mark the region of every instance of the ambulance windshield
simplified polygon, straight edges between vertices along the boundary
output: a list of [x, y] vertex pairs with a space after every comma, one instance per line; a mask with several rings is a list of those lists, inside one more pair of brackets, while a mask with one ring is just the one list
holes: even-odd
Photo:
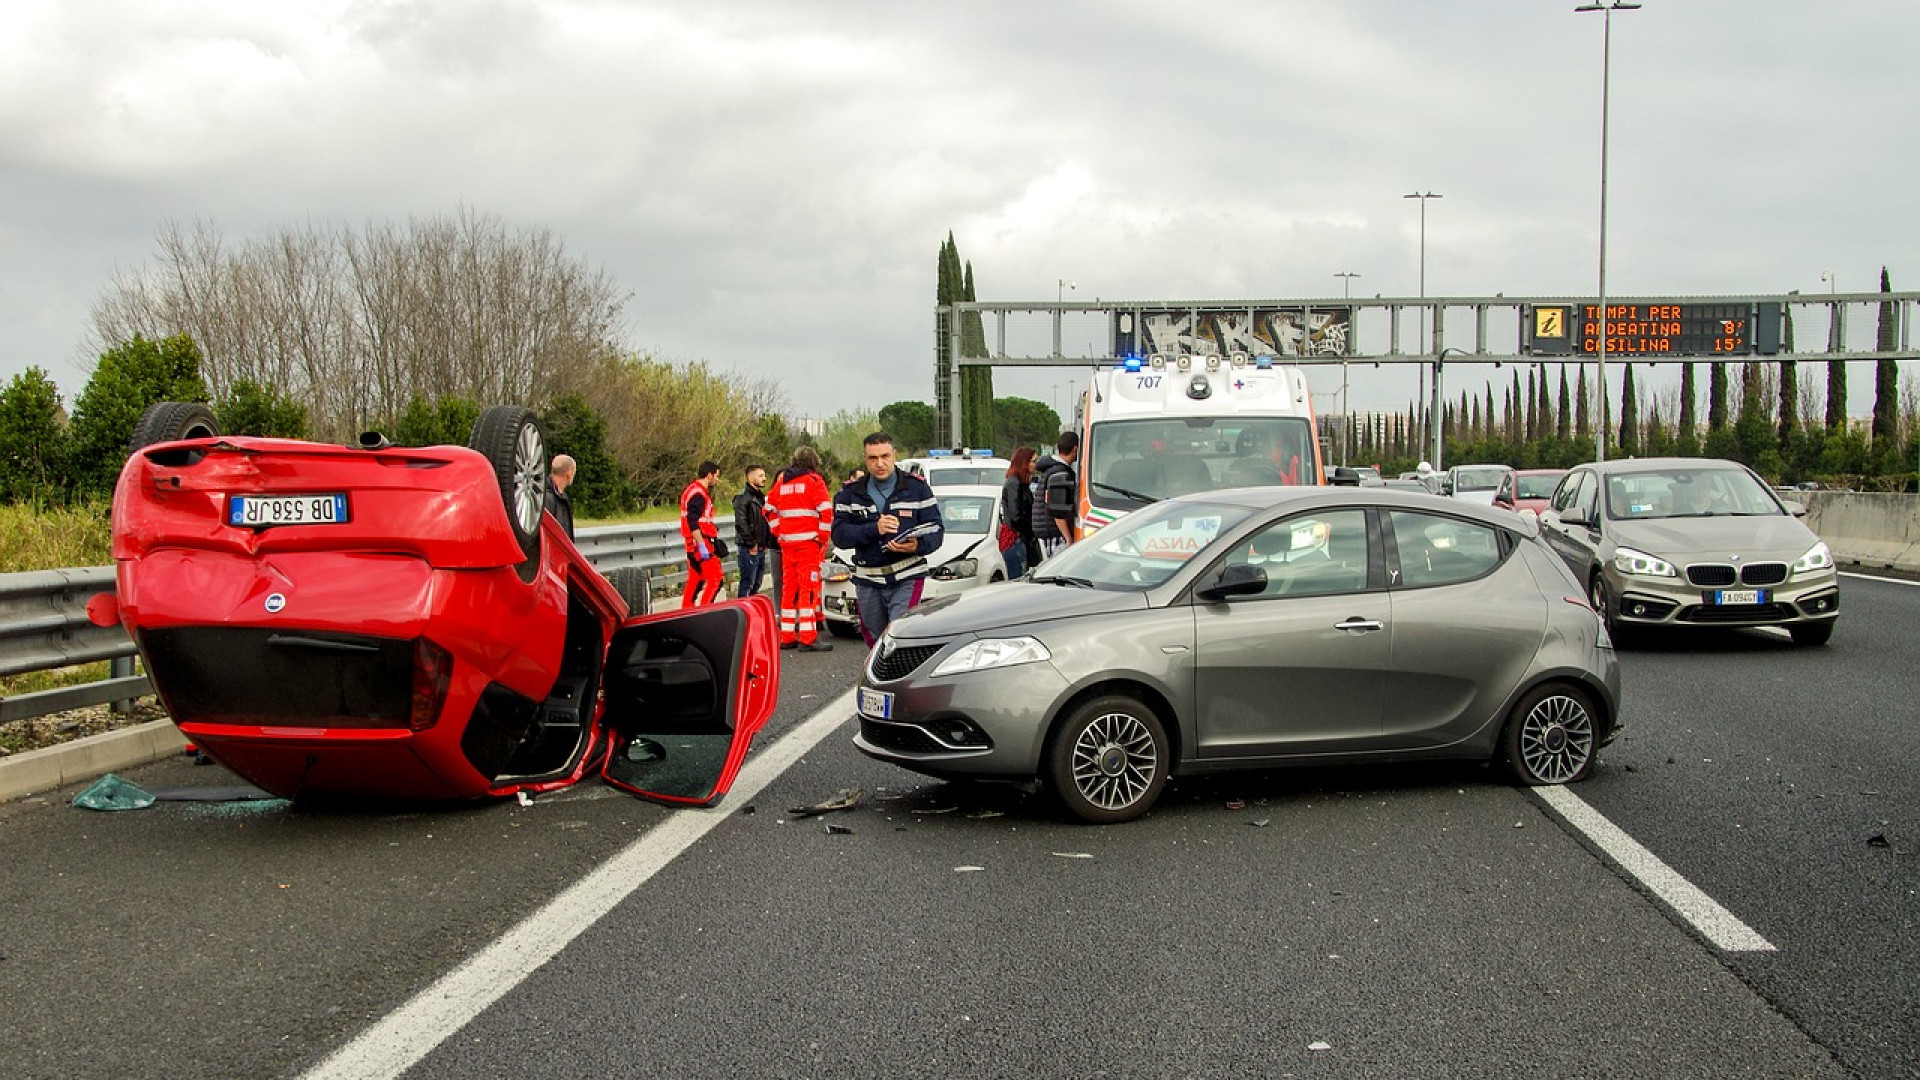
[[1176, 495], [1238, 487], [1313, 484], [1316, 480], [1310, 424], [1302, 417], [1230, 416], [1109, 420], [1094, 424], [1084, 465], [1090, 499], [1096, 507], [1127, 509]]

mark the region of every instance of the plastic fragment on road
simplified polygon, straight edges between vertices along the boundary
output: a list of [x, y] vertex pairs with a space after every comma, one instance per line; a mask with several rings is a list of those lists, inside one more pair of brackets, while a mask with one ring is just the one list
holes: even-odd
[[1265, 827], [1269, 825], [1271, 819], [1265, 818], [1250, 820], [1247, 824], [1254, 827]]
[[1324, 1041], [1316, 1041], [1309, 1044], [1307, 1048], [1310, 1051], [1317, 1052], [1330, 1051], [1332, 1048], [1331, 1044]]
[[157, 802], [154, 796], [137, 785], [123, 780], [113, 773], [107, 773], [73, 798], [72, 806], [99, 811], [116, 811], [144, 809]]
[[825, 832], [831, 835], [848, 835], [852, 834], [854, 830], [850, 827], [829, 822], [825, 824]]
[[532, 806], [534, 801], [529, 793], [523, 789], [516, 793], [518, 804], [523, 807], [528, 807]]
[[1092, 853], [1080, 852], [1063, 852], [1057, 851], [1051, 853], [1057, 857], [1079, 859], [1089, 859], [1093, 858]]
[[958, 873], [979, 872], [984, 871], [985, 867], [977, 865], [964, 865], [955, 867], [953, 872]]
[[853, 809], [859, 805], [863, 797], [863, 791], [858, 788], [843, 788], [838, 790], [832, 798], [805, 806], [789, 808], [788, 813], [796, 817], [808, 817], [836, 811]]

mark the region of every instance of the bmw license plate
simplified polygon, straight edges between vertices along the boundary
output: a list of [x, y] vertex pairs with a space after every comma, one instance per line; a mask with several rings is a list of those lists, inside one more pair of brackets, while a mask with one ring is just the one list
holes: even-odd
[[281, 525], [308, 524], [339, 524], [349, 521], [348, 502], [346, 493], [325, 493], [294, 496], [234, 496], [229, 501], [228, 520], [231, 526], [260, 528]]
[[857, 709], [860, 714], [871, 718], [885, 720], [890, 719], [894, 695], [890, 692], [881, 691], [865, 687], [859, 687], [857, 697]]
[[1718, 590], [1712, 593], [1712, 603], [1719, 605], [1751, 605], [1767, 603], [1767, 590]]

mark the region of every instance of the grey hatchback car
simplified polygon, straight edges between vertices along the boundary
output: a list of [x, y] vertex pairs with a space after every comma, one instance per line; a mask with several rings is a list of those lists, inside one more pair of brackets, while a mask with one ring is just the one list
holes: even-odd
[[1637, 627], [1782, 627], [1798, 645], [1819, 645], [1829, 641], [1840, 609], [1838, 575], [1829, 547], [1797, 518], [1802, 509], [1782, 502], [1761, 479], [1740, 463], [1721, 459], [1655, 458], [1597, 462], [1576, 467], [1563, 478], [1541, 518], [1542, 535], [1587, 586], [1590, 601], [1616, 636]]
[[854, 744], [866, 755], [940, 778], [1047, 783], [1072, 815], [1089, 822], [1130, 821], [1154, 805], [1170, 775], [1293, 764], [1434, 759], [1493, 760], [1524, 785], [1583, 780], [1619, 729], [1619, 675], [1611, 641], [1576, 580], [1540, 541], [1534, 521], [1504, 511], [1380, 488], [1298, 487], [1199, 492], [1145, 506], [1041, 564], [1027, 579], [923, 604], [892, 624], [870, 656], [855, 698], [861, 727]]

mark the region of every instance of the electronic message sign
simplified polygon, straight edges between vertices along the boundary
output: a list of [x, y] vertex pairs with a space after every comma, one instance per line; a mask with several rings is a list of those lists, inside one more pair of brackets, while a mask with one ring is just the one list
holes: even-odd
[[[1606, 323], [1606, 353], [1626, 359], [1683, 356], [1770, 354], [1780, 351], [1780, 304], [1653, 302], [1608, 303]], [[1600, 310], [1597, 304], [1529, 305], [1521, 310], [1522, 351], [1526, 353], [1595, 355], [1599, 352]]]

